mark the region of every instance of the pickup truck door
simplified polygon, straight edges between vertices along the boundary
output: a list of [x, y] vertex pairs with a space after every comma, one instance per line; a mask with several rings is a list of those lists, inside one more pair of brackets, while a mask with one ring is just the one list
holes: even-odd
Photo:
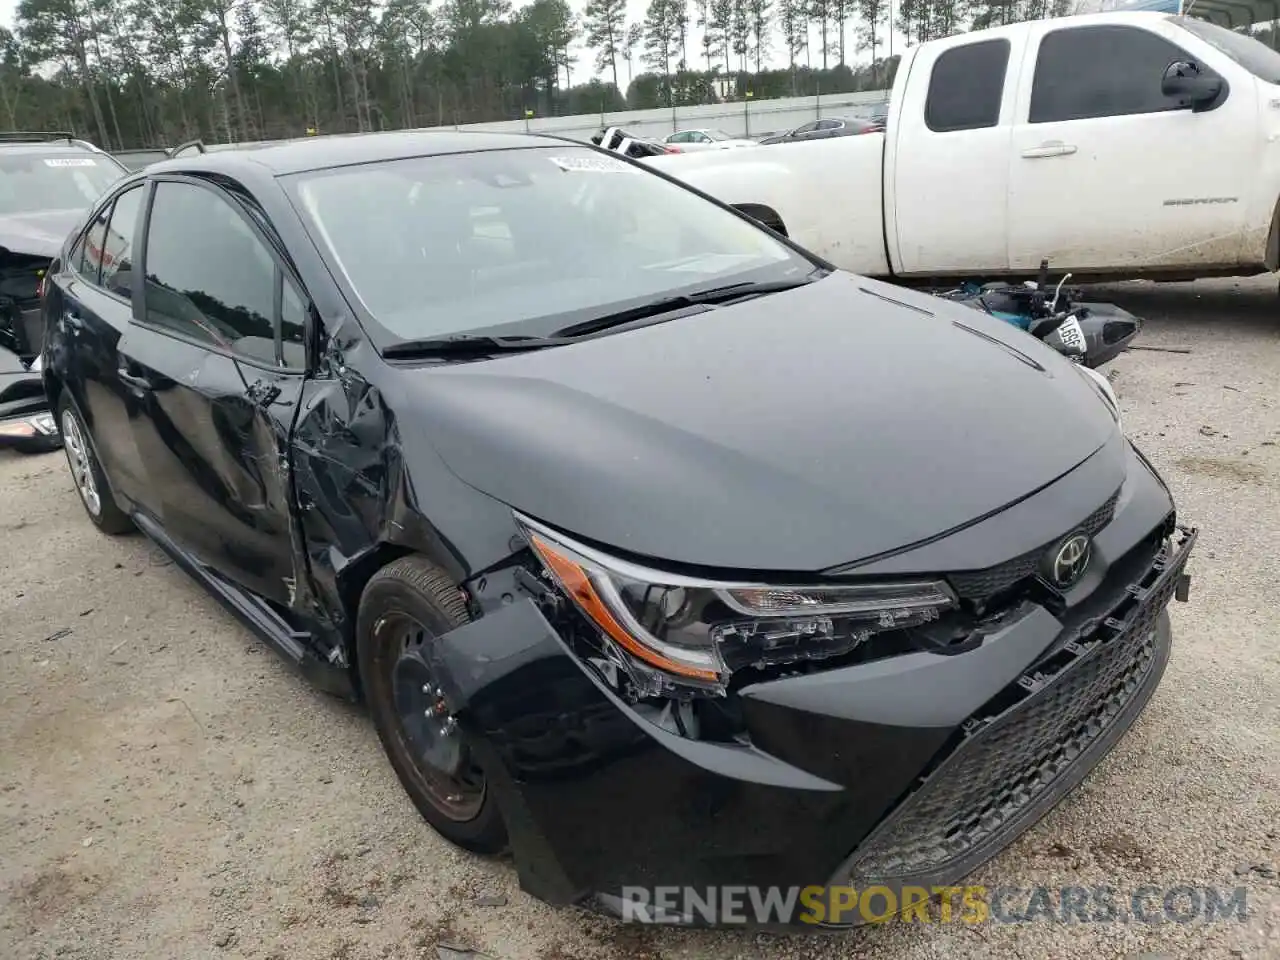
[[1008, 157], [1022, 39], [1018, 31], [988, 31], [981, 40], [962, 35], [922, 45], [907, 67], [907, 77], [895, 86], [902, 91], [901, 106], [885, 154], [885, 189], [889, 250], [896, 274], [934, 275], [999, 273], [1007, 269]]
[[[1009, 260], [1012, 269], [1033, 270], [1046, 258], [1053, 269], [1123, 273], [1130, 269], [1204, 269], [1239, 265], [1244, 252], [1243, 225], [1251, 172], [1257, 164], [1258, 94], [1252, 79], [1188, 33], [1165, 23], [1067, 26], [1052, 20], [1027, 25], [1029, 34], [1010, 160]], [[1207, 109], [1195, 110], [1161, 91], [1165, 71], [1174, 61], [1192, 61], [1208, 74], [1226, 68], [1227, 91]]]

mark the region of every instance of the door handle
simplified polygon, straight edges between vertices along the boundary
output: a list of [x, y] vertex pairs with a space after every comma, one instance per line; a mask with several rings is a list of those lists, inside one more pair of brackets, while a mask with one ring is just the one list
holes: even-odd
[[1022, 151], [1021, 156], [1028, 159], [1058, 157], [1073, 154], [1077, 151], [1077, 146], [1057, 141], [1048, 141], [1036, 147], [1030, 148]]

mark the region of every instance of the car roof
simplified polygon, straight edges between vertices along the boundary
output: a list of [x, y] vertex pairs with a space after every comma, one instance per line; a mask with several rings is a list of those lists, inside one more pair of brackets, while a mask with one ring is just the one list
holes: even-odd
[[462, 131], [429, 129], [404, 131], [316, 136], [264, 143], [216, 145], [203, 153], [189, 154], [155, 163], [147, 167], [148, 174], [185, 171], [229, 174], [249, 164], [264, 167], [272, 174], [278, 176], [334, 167], [406, 158], [563, 145], [591, 148], [589, 144], [554, 136], [494, 131]]

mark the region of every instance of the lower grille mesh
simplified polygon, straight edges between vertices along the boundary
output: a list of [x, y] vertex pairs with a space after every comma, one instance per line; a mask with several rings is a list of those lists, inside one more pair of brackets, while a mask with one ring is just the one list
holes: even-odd
[[1125, 599], [1090, 637], [1074, 642], [1024, 676], [993, 702], [1007, 703], [1012, 695], [1015, 703], [973, 716], [959, 745], [855, 855], [848, 869], [856, 882], [902, 880], [943, 871], [1006, 830], [1017, 830], [1020, 813], [1049, 790], [1091, 744], [1099, 739], [1149, 678], [1157, 658], [1155, 627], [1158, 615], [1169, 604], [1195, 537], [1191, 532], [1179, 545], [1165, 544], [1142, 583], [1130, 588]]

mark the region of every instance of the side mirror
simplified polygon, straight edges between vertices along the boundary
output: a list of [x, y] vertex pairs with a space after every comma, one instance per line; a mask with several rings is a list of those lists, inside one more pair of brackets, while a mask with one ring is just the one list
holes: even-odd
[[1181, 99], [1195, 109], [1208, 105], [1218, 98], [1223, 88], [1223, 82], [1220, 77], [1205, 73], [1194, 61], [1173, 61], [1166, 69], [1162, 79], [1161, 90], [1164, 95]]

